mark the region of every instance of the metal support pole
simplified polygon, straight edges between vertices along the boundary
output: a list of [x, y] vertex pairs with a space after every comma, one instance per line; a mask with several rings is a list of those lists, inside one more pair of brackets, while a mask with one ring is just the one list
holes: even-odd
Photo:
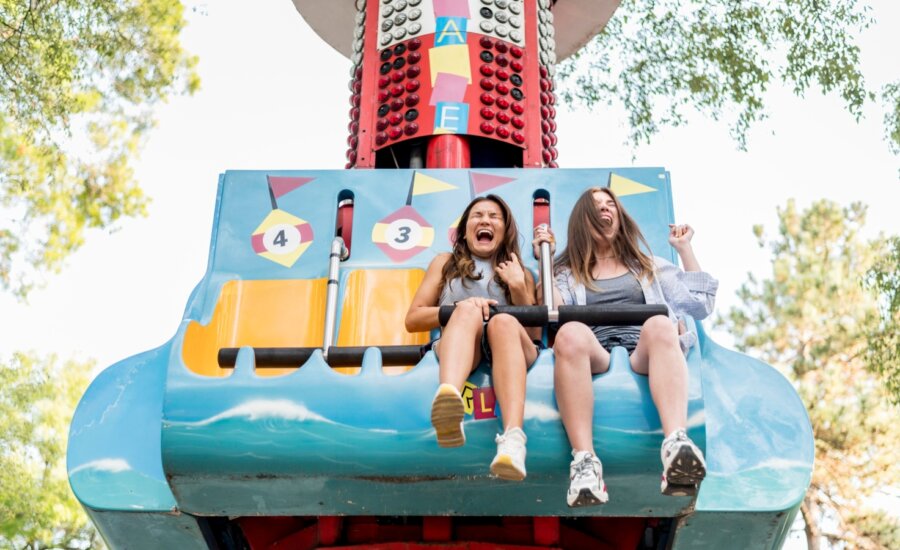
[[[544, 305], [548, 308], [548, 311], [554, 311], [553, 294], [553, 259], [550, 250], [550, 244], [546, 242], [540, 243], [540, 273]], [[540, 224], [545, 227], [547, 224]]]
[[325, 320], [323, 344], [323, 354], [327, 361], [328, 350], [333, 344], [335, 328], [338, 289], [340, 268], [340, 262], [348, 257], [348, 252], [341, 237], [335, 237], [332, 242], [329, 260], [329, 265], [327, 286]]

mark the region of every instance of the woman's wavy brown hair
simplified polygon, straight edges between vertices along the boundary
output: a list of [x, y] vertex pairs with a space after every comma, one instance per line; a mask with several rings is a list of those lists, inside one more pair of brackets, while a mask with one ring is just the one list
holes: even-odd
[[[558, 268], [568, 267], [577, 281], [592, 290], [596, 290], [591, 272], [597, 258], [596, 239], [602, 239], [607, 241], [613, 253], [639, 278], [653, 279], [654, 265], [652, 258], [641, 249], [641, 244], [648, 252], [650, 248], [634, 219], [626, 212], [618, 198], [610, 188], [592, 187], [584, 192], [577, 201], [570, 215], [567, 234], [567, 245], [555, 262]], [[615, 203], [619, 221], [619, 230], [613, 240], [609, 242], [603, 231], [605, 227], [592, 196], [597, 192], [602, 192], [608, 195]]]
[[[451, 257], [443, 267], [440, 288], [443, 288], [446, 282], [459, 277], [464, 287], [467, 279], [480, 280], [482, 275], [475, 273], [475, 264], [470, 250], [465, 238], [466, 232], [466, 227], [471, 211], [478, 203], [485, 201], [491, 201], [499, 206], [505, 223], [505, 231], [499, 247], [492, 258], [492, 264], [495, 268], [500, 263], [509, 261], [514, 253], [520, 260], [522, 258], [518, 241], [518, 228], [510, 208], [506, 202], [498, 196], [493, 194], [489, 194], [485, 196], [473, 199], [466, 208], [461, 216], [456, 228], [456, 238], [451, 251]], [[507, 300], [511, 302], [511, 295], [507, 286], [495, 272], [494, 281], [504, 290]]]

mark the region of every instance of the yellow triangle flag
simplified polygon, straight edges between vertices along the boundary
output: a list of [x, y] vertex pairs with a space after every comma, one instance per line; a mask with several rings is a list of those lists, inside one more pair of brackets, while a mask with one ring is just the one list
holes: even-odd
[[457, 187], [427, 175], [417, 172], [415, 175], [413, 186], [413, 196], [435, 193], [453, 190], [457, 189]]
[[610, 175], [610, 189], [618, 196], [623, 196], [647, 193], [657, 191], [656, 189], [618, 175], [614, 173]]

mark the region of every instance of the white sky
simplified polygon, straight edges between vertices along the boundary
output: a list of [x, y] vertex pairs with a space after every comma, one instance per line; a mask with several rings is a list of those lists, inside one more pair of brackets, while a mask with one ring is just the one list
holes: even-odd
[[[98, 368], [164, 343], [174, 334], [191, 290], [204, 275], [218, 175], [226, 169], [338, 169], [343, 167], [349, 104], [349, 63], [312, 33], [289, 0], [235, 1], [188, 3], [189, 25], [183, 36], [186, 49], [198, 55], [202, 90], [192, 97], [176, 97], [159, 110], [158, 122], [136, 167], [138, 181], [153, 200], [148, 218], [123, 220], [116, 231], [93, 231], [60, 276], [48, 277], [46, 288], [33, 293], [27, 306], [0, 294], [0, 356], [22, 348], [98, 361]], [[677, 220], [696, 227], [695, 247], [703, 267], [721, 280], [717, 310], [722, 312], [736, 303], [735, 292], [749, 272], [766, 273], [769, 254], [757, 247], [750, 227], [761, 222], [774, 231], [777, 207], [793, 196], [803, 206], [823, 196], [845, 204], [857, 199], [869, 204], [869, 228], [900, 234], [900, 217], [896, 212], [900, 196], [900, 158], [892, 156], [882, 138], [881, 113], [873, 111], [857, 125], [836, 100], [813, 92], [807, 100], [798, 99], [778, 88], [769, 95], [770, 119], [751, 130], [748, 154], [737, 151], [725, 125], [694, 116], [688, 127], [665, 131], [634, 153], [625, 145], [621, 114], [598, 108], [592, 112], [558, 110], [561, 167], [665, 166], [672, 174]], [[864, 70], [872, 86], [900, 77], [896, 54], [900, 51], [900, 4], [891, 0], [872, 1], [879, 24], [861, 38]], [[729, 336], [717, 333], [717, 339], [727, 344]]]

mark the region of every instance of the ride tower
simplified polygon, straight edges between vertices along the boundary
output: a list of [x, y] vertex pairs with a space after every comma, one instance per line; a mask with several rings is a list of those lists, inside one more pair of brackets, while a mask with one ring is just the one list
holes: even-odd
[[[489, 192], [503, 195], [523, 229], [550, 222], [561, 228], [582, 190], [597, 185], [611, 186], [637, 221], [656, 255], [678, 261], [665, 236], [674, 219], [670, 175], [662, 168], [558, 169], [555, 67], [603, 28], [619, 3], [613, 0], [293, 0], [298, 12], [319, 35], [351, 61], [346, 169], [227, 171], [219, 177], [208, 266], [171, 341], [111, 365], [92, 382], [74, 415], [68, 446], [68, 474], [74, 492], [111, 548], [262, 549], [364, 548], [525, 549], [571, 548], [670, 549], [781, 547], [809, 484], [813, 458], [812, 435], [805, 409], [790, 384], [773, 367], [717, 345], [694, 319], [685, 320], [699, 342], [689, 350], [688, 432], [706, 454], [708, 475], [695, 495], [663, 496], [659, 491], [661, 426], [645, 378], [632, 372], [625, 349], [613, 348], [610, 371], [593, 379], [595, 439], [611, 501], [603, 506], [567, 507], [569, 448], [553, 394], [553, 354], [544, 350], [528, 371], [524, 430], [528, 435], [527, 479], [519, 483], [494, 479], [487, 473], [500, 420], [488, 365], [479, 365], [464, 387], [466, 446], [456, 449], [438, 449], [430, 422], [431, 399], [438, 385], [438, 360], [420, 348], [434, 335], [406, 332], [402, 321], [429, 262], [452, 243], [459, 214], [472, 198]], [[541, 327], [564, 320], [565, 311], [533, 306]], [[538, 276], [543, 266], [528, 253], [523, 264]]]

